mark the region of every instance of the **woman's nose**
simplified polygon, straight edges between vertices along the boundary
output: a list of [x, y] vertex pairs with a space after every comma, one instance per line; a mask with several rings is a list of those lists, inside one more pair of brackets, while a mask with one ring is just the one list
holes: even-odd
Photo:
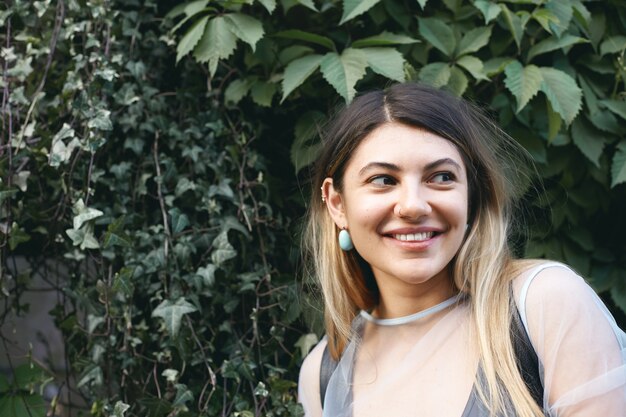
[[403, 187], [402, 189], [394, 210], [396, 215], [402, 218], [409, 219], [417, 219], [432, 212], [432, 208], [428, 198], [428, 190], [420, 189], [420, 187], [415, 185]]

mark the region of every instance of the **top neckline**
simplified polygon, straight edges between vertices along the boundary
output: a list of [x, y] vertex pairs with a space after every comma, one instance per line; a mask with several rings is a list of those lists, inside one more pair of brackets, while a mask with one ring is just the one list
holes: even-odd
[[464, 293], [458, 293], [452, 297], [434, 306], [410, 315], [394, 318], [385, 319], [373, 317], [371, 314], [363, 310], [360, 311], [360, 316], [371, 323], [382, 326], [396, 326], [410, 323], [421, 319], [439, 312], [463, 299], [465, 295]]

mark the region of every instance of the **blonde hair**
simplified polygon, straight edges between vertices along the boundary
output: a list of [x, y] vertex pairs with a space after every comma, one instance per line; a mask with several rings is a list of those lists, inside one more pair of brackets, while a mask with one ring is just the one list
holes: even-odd
[[522, 167], [531, 165], [529, 159], [518, 144], [498, 128], [479, 110], [470, 104], [443, 91], [417, 84], [395, 84], [384, 91], [373, 91], [358, 97], [335, 117], [322, 141], [322, 151], [313, 169], [311, 198], [304, 235], [304, 245], [309, 274], [317, 278], [325, 300], [325, 323], [330, 353], [337, 360], [351, 336], [351, 323], [360, 310], [372, 309], [378, 303], [379, 294], [369, 266], [355, 251], [343, 252], [337, 242], [338, 229], [330, 217], [322, 200], [320, 188], [325, 178], [332, 177], [334, 187], [342, 192], [344, 170], [353, 152], [368, 134], [384, 123], [395, 122], [424, 129], [451, 141], [461, 152], [467, 171], [469, 190], [469, 229], [464, 242], [450, 265], [455, 287], [469, 295], [470, 310], [485, 383], [477, 386], [479, 394], [493, 415], [508, 411], [507, 396], [511, 399], [513, 408], [519, 417], [538, 417], [543, 415], [524, 382], [518, 369], [510, 333], [511, 319], [515, 306], [511, 296], [511, 281], [524, 267], [524, 263], [513, 260], [508, 243], [514, 201], [524, 184]]

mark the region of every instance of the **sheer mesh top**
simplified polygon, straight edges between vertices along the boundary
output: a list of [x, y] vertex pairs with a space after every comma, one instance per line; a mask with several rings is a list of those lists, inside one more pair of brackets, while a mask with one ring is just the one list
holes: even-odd
[[[480, 417], [489, 415], [487, 409], [477, 396], [474, 387], [479, 373], [478, 354], [472, 340], [469, 309], [467, 302], [460, 301], [437, 313], [408, 323], [383, 327], [358, 316], [354, 323], [356, 337], [350, 342], [329, 382], [323, 409], [320, 403], [319, 384], [319, 371], [325, 340], [319, 343], [306, 358], [300, 373], [299, 398], [307, 416], [344, 417], [395, 416]], [[514, 281], [514, 292], [520, 313], [540, 362], [540, 373], [544, 387], [544, 409], [547, 416], [569, 417], [596, 416], [626, 416], [626, 334], [620, 330], [602, 302], [584, 280], [562, 264], [545, 263], [523, 274]]]

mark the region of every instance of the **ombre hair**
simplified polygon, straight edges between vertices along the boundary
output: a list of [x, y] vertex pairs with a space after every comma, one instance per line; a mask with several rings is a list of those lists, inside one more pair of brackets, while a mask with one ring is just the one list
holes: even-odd
[[510, 398], [519, 417], [537, 417], [543, 415], [527, 388], [517, 367], [510, 333], [512, 313], [516, 307], [512, 298], [511, 280], [528, 265], [521, 261], [514, 261], [508, 244], [516, 198], [523, 192], [532, 164], [524, 149], [501, 130], [477, 107], [442, 90], [414, 83], [405, 83], [360, 95], [334, 117], [322, 139], [321, 152], [312, 169], [311, 199], [308, 210], [304, 244], [309, 274], [319, 283], [324, 297], [326, 330], [330, 353], [336, 359], [341, 355], [351, 336], [351, 323], [360, 310], [370, 310], [378, 304], [379, 294], [369, 266], [355, 250], [347, 252], [340, 250], [337, 240], [339, 231], [323, 203], [320, 188], [326, 178], [332, 178], [335, 189], [343, 193], [343, 177], [347, 164], [362, 140], [381, 125], [393, 122], [425, 130], [452, 142], [460, 153], [467, 171], [469, 200], [468, 214], [469, 227], [461, 247], [449, 266], [454, 286], [468, 295], [475, 339], [480, 355], [481, 368], [485, 378], [485, 385], [477, 384], [479, 394], [490, 408], [492, 415], [505, 412], [508, 406], [506, 398]]

